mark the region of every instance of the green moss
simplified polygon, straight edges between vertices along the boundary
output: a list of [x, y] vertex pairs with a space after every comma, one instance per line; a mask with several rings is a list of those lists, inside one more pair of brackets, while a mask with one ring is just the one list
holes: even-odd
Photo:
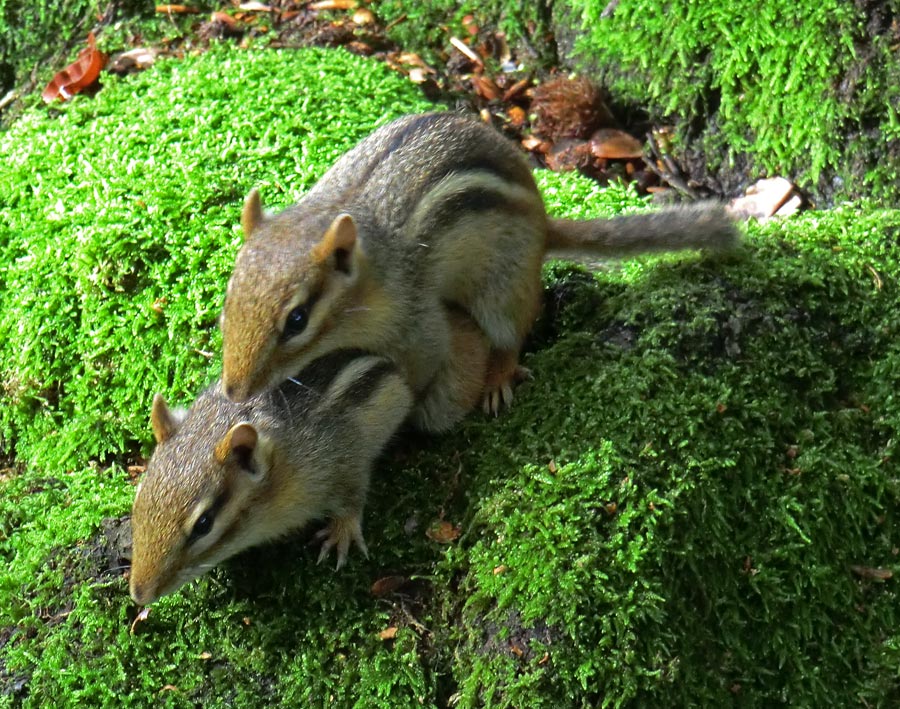
[[506, 34], [514, 45], [523, 39], [527, 41], [529, 55], [542, 61], [550, 61], [553, 49], [549, 41], [550, 12], [546, 2], [511, 3], [504, 0], [434, 0], [412, 3], [401, 0], [373, 0], [371, 7], [389, 28], [388, 36], [405, 49], [419, 51], [430, 63], [443, 64], [452, 50], [449, 41], [452, 36], [462, 39], [469, 37], [463, 18], [470, 17], [478, 28], [498, 30]]
[[[188, 62], [164, 61], [154, 71], [125, 82], [114, 80], [95, 100], [79, 99], [54, 119], [34, 110], [0, 139], [7, 162], [0, 188], [2, 211], [0, 353], [7, 404], [0, 413], [0, 428], [21, 459], [60, 468], [125, 450], [127, 440], [146, 439], [146, 408], [134, 406], [158, 389], [188, 401], [208, 375], [208, 357], [218, 349], [216, 318], [239, 239], [236, 225], [244, 193], [260, 184], [267, 206], [295, 200], [340, 153], [381, 122], [401, 112], [423, 107], [413, 86], [382, 67], [362, 68], [364, 63], [346, 54], [325, 52], [243, 53], [219, 49]], [[41, 316], [23, 318], [23, 311]]]
[[[158, 42], [165, 37], [182, 34], [196, 19], [196, 15], [171, 15], [154, 12], [154, 5], [136, 0], [115, 0], [109, 3], [101, 3], [94, 0], [34, 0], [27, 2], [16, 0], [0, 0], [0, 82], [0, 96], [12, 90], [23, 92], [13, 109], [6, 109], [3, 118], [5, 123], [20, 113], [23, 106], [39, 103], [41, 90], [54, 74], [72, 61], [85, 44], [89, 32], [99, 28], [97, 39], [100, 51], [115, 52], [132, 45], [138, 38], [144, 43]], [[203, 3], [193, 3], [197, 9], [205, 8]]]
[[[622, 0], [609, 16], [600, 17], [605, 5], [583, 0], [572, 0], [560, 6], [577, 18], [585, 31], [576, 44], [583, 57], [597, 64], [616, 98], [650, 106], [653, 112], [677, 117], [682, 137], [690, 130], [703, 135], [702, 148], [714, 167], [727, 167], [743, 153], [751, 155], [761, 173], [788, 175], [806, 189], [822, 194], [855, 195], [872, 193], [897, 201], [895, 171], [889, 164], [897, 148], [896, 116], [900, 101], [889, 19], [900, 10], [895, 2], [873, 13], [869, 27], [860, 5], [832, 0], [825, 2], [705, 3], [671, 2], [662, 13], [657, 4], [633, 0]], [[697, 132], [697, 119], [704, 122]]]
[[[863, 204], [750, 229], [745, 255], [728, 261], [685, 255], [638, 259], [596, 271], [555, 263], [545, 268], [546, 305], [524, 357], [535, 378], [519, 388], [514, 408], [495, 421], [474, 414], [451, 435], [429, 438], [404, 434], [378, 467], [365, 521], [371, 557], [356, 555], [340, 574], [316, 565], [307, 534], [242, 555], [153, 607], [150, 617], [129, 631], [135, 611], [101, 532], [101, 519], [126, 513], [132, 496], [120, 451], [147, 450], [149, 397], [158, 388], [184, 404], [218, 370], [216, 316], [238, 241], [237, 222], [243, 193], [257, 183], [275, 208], [295, 200], [340, 152], [377, 124], [400, 112], [424, 108], [412, 86], [375, 65], [335, 52], [256, 53], [221, 49], [108, 85], [94, 100], [78, 98], [55, 118], [31, 112], [0, 140], [7, 161], [0, 170], [0, 355], [4, 457], [16, 456], [20, 467], [0, 475], [0, 706], [41, 706], [49, 696], [61, 706], [231, 705], [484, 706], [889, 705], [900, 701], [897, 583], [861, 577], [855, 566], [898, 571], [900, 482], [893, 462], [900, 425], [900, 306], [896, 280], [900, 213]], [[555, 215], [611, 214], [643, 206], [628, 188], [601, 190], [576, 176], [540, 174], [538, 178]], [[439, 519], [461, 525], [461, 538], [443, 545], [424, 533]], [[390, 574], [407, 579], [398, 593], [374, 597], [371, 584]], [[393, 641], [378, 635], [396, 626]]]
[[507, 419], [490, 433], [492, 453], [474, 445], [463, 462], [472, 472], [472, 509], [464, 543], [442, 566], [449, 579], [462, 570], [456, 675], [465, 697], [499, 706], [720, 705], [741, 696], [755, 705], [786, 701], [813, 706], [844, 696], [876, 701], [898, 696], [897, 641], [884, 618], [896, 616], [896, 593], [889, 585], [859, 580], [852, 566], [897, 567], [899, 483], [890, 461], [896, 444], [897, 378], [894, 341], [900, 321], [887, 304], [896, 297], [896, 284], [878, 284], [898, 260], [892, 241], [900, 229], [898, 213], [844, 211], [752, 230], [752, 256], [737, 264], [705, 264], [692, 259], [636, 261], [591, 280], [570, 269], [554, 269], [548, 299], [563, 298], [558, 339], [540, 345], [527, 361], [535, 374]]

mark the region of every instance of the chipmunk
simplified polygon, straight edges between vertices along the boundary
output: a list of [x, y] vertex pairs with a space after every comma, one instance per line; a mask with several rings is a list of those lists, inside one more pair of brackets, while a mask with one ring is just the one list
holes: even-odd
[[[443, 386], [450, 333], [439, 308], [450, 302], [472, 315], [492, 346], [484, 386], [484, 409], [495, 414], [513, 399], [513, 384], [528, 372], [518, 365], [519, 350], [541, 307], [541, 265], [548, 251], [584, 251], [608, 257], [687, 248], [729, 249], [738, 243], [738, 232], [723, 208], [706, 203], [645, 214], [584, 221], [549, 218], [528, 164], [514, 145], [481, 121], [449, 112], [406, 116], [381, 127], [339, 159], [300, 202], [275, 215], [264, 216], [258, 190], [248, 193], [240, 220], [245, 238], [228, 285], [221, 320], [223, 339], [223, 386], [226, 397], [239, 402], [280, 383], [286, 376], [326, 352], [355, 346], [396, 361], [418, 399], [417, 408], [441, 410], [429, 401]], [[440, 431], [456, 423], [450, 417], [421, 415], [417, 422], [427, 430]]]
[[[219, 381], [200, 394], [188, 412], [170, 410], [161, 394], [154, 397], [150, 419], [157, 445], [136, 492], [132, 513], [133, 547], [129, 594], [137, 604], [148, 605], [242, 550], [296, 530], [315, 518], [330, 516], [330, 524], [316, 536], [323, 541], [319, 561], [336, 549], [338, 569], [344, 564], [351, 542], [367, 552], [360, 524], [372, 465], [413, 407], [413, 394], [391, 360], [353, 350], [340, 350], [315, 360], [296, 378], [239, 404], [226, 399]], [[489, 345], [477, 326], [466, 316], [450, 312], [447, 325], [452, 331], [452, 369], [443, 379], [449, 384], [433, 398], [456, 416], [464, 415], [481, 397]]]

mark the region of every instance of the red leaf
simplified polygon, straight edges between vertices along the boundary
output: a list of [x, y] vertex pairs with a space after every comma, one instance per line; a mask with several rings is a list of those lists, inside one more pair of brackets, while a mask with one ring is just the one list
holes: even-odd
[[41, 94], [44, 102], [49, 103], [58, 98], [66, 100], [94, 82], [97, 78], [107, 59], [106, 55], [97, 49], [94, 35], [92, 31], [88, 37], [88, 47], [82, 50], [74, 62], [56, 74]]

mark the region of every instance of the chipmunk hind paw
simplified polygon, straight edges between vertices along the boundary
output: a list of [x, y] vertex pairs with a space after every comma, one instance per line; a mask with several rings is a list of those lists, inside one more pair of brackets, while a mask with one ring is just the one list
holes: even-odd
[[482, 402], [482, 408], [486, 414], [496, 416], [505, 408], [510, 406], [514, 398], [514, 385], [532, 378], [532, 372], [527, 368], [512, 361], [512, 366], [500, 368], [491, 367], [486, 377]]

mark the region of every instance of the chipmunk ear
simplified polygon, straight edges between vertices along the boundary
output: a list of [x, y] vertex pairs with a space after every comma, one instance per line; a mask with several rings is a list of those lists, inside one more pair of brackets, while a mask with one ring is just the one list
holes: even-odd
[[245, 240], [247, 240], [263, 220], [263, 215], [260, 194], [258, 188], [252, 188], [245, 199], [241, 217], [241, 225]]
[[217, 444], [214, 453], [218, 462], [224, 464], [229, 456], [234, 456], [240, 467], [252, 473], [257, 473], [258, 469], [254, 462], [254, 456], [259, 440], [259, 435], [256, 429], [251, 423], [241, 422], [233, 426]]
[[335, 269], [349, 275], [352, 273], [354, 256], [357, 237], [357, 228], [354, 220], [351, 215], [344, 213], [335, 218], [313, 251], [313, 259], [320, 263], [331, 260]]
[[153, 398], [151, 410], [151, 426], [157, 443], [162, 443], [173, 435], [180, 424], [183, 417], [178, 415], [178, 411], [172, 412], [168, 407], [164, 398], [161, 394], [156, 393]]

